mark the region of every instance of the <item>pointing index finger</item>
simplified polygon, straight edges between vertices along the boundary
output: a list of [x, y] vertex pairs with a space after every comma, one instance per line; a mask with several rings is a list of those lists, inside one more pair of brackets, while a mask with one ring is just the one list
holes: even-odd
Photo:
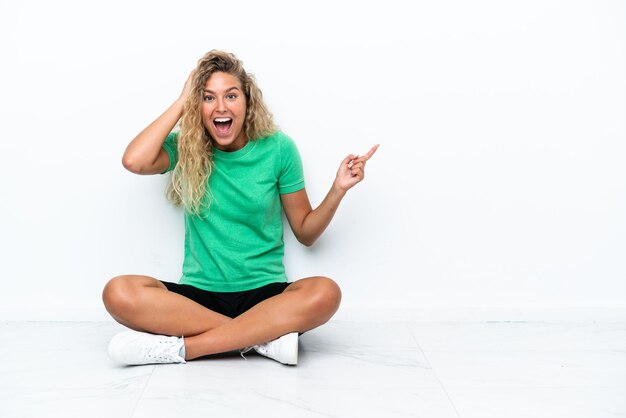
[[366, 161], [370, 159], [374, 154], [378, 148], [380, 144], [377, 144], [371, 148], [362, 158], [362, 161]]

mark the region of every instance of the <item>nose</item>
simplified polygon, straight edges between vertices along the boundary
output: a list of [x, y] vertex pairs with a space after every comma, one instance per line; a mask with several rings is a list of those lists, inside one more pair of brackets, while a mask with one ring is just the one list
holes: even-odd
[[224, 111], [225, 113], [227, 109], [226, 107], [226, 103], [224, 99], [218, 99], [217, 104], [217, 111], [223, 113]]

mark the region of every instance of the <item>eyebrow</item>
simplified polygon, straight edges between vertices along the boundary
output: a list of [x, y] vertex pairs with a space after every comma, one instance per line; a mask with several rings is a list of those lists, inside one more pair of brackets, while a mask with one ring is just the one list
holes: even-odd
[[[234, 86], [229, 88], [224, 92], [227, 93], [233, 90], [241, 90], [238, 87]], [[204, 89], [203, 92], [208, 93], [215, 94], [215, 92], [211, 90], [207, 89]]]

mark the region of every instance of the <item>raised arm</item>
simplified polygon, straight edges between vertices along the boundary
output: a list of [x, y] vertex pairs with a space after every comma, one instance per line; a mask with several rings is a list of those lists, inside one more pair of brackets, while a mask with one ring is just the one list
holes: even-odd
[[377, 150], [378, 145], [376, 145], [364, 156], [349, 155], [342, 161], [332, 186], [330, 190], [320, 205], [314, 211], [311, 206], [305, 189], [293, 193], [281, 195], [281, 202], [291, 228], [299, 242], [310, 247], [321, 235], [330, 223], [341, 201], [349, 189], [364, 179], [364, 172], [365, 164]]
[[168, 109], [142, 131], [130, 142], [125, 151], [122, 159], [122, 163], [125, 168], [130, 171], [137, 174], [158, 174], [163, 172], [169, 167], [169, 158], [166, 152], [162, 148], [163, 143], [182, 115], [184, 103], [191, 87], [192, 72], [189, 76], [179, 97]]

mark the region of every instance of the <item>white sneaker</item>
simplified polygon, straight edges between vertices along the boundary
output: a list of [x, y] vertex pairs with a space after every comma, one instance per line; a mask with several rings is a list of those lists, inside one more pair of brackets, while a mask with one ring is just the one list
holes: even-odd
[[116, 362], [127, 365], [159, 364], [166, 363], [185, 363], [184, 354], [184, 342], [182, 337], [172, 337], [128, 330], [115, 335], [109, 343], [108, 352], [110, 358]]
[[294, 332], [282, 336], [276, 339], [266, 343], [251, 347], [258, 353], [286, 365], [297, 365], [298, 359], [298, 332]]

